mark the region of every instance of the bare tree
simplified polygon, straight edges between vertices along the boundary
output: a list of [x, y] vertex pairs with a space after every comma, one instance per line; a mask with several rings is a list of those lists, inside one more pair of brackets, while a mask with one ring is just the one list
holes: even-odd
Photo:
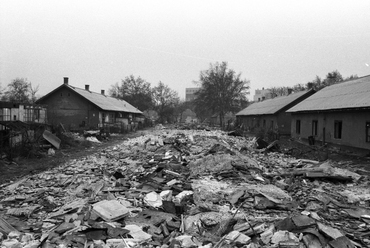
[[37, 96], [36, 95], [39, 90], [39, 85], [38, 85], [34, 87], [33, 87], [31, 83], [30, 83], [29, 87], [30, 95], [30, 101], [31, 103], [35, 103], [37, 99]]

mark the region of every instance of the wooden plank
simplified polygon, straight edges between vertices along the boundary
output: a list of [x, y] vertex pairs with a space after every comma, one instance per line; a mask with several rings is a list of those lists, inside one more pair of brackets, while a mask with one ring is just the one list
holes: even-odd
[[61, 140], [50, 132], [51, 131], [45, 130], [43, 133], [43, 138], [53, 145], [55, 148], [59, 149], [60, 147]]
[[0, 231], [4, 232], [4, 233], [8, 234], [12, 231], [19, 231], [16, 229], [10, 224], [5, 220], [4, 219], [0, 217]]

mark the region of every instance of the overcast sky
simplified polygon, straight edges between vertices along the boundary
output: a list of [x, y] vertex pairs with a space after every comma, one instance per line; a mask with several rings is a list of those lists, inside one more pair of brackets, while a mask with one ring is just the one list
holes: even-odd
[[85, 84], [89, 84], [92, 91], [99, 92], [103, 88], [107, 92], [112, 85], [129, 75], [139, 76], [155, 86], [161, 81], [177, 91], [181, 98], [185, 98], [185, 87], [195, 87], [193, 81], [198, 81], [200, 71], [208, 69], [211, 63], [228, 61], [229, 67], [251, 82], [251, 97], [257, 88], [276, 86], [292, 86], [299, 83], [306, 83], [317, 76], [324, 77], [329, 71], [338, 70], [344, 77], [354, 74], [361, 76], [370, 74], [370, 0], [334, 1], [302, 1], [292, 0], [252, 1], [180, 0], [120, 1], [98, 1], [34, 0], [30, 1], [0, 0], [0, 83], [3, 88], [17, 77], [26, 78], [34, 85], [39, 85], [39, 94], [44, 95], [62, 84], [64, 77], [68, 77], [71, 85], [83, 88]]

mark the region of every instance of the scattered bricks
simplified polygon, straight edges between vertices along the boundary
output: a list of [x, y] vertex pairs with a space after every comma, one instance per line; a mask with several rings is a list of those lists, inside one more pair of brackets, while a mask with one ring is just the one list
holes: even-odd
[[[366, 175], [360, 177], [346, 168], [337, 168], [335, 163], [299, 159], [267, 149], [255, 150], [251, 138], [232, 136], [217, 130], [174, 130], [159, 128], [143, 136], [127, 140], [110, 148], [105, 148], [90, 156], [72, 160], [50, 170], [26, 177], [12, 184], [0, 186], [1, 207], [0, 220], [0, 232], [8, 239], [2, 240], [1, 247], [18, 247], [35, 248], [39, 246], [48, 247], [149, 247], [168, 247], [211, 248], [247, 246], [251, 248], [265, 247], [289, 248], [300, 247], [340, 247], [369, 246], [370, 241], [362, 235], [368, 229], [370, 216], [367, 204], [370, 192]], [[342, 185], [350, 178], [352, 184]], [[278, 142], [273, 142], [271, 147], [275, 147]], [[344, 228], [339, 231], [334, 226]], [[312, 180], [304, 179], [308, 175]]]

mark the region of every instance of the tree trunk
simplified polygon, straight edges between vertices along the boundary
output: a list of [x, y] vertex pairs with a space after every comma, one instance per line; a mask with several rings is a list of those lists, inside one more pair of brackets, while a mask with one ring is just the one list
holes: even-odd
[[220, 123], [221, 130], [223, 128], [223, 124], [224, 114], [223, 113], [219, 113]]

